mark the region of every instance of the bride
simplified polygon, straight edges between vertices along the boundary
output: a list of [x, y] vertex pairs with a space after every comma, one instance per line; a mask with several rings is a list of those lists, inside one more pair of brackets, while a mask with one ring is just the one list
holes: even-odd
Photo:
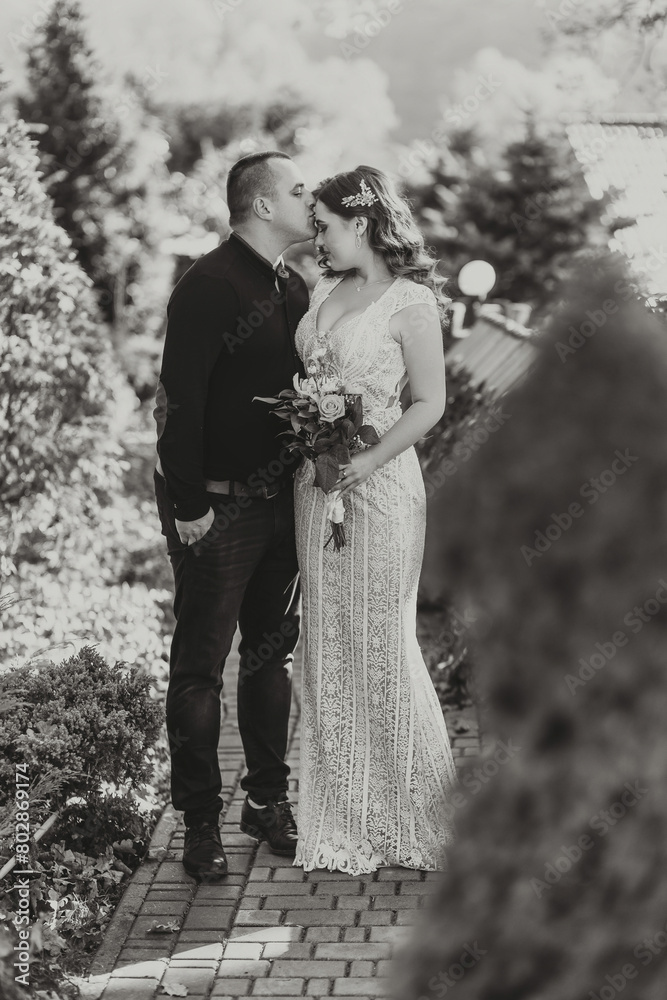
[[[441, 282], [407, 205], [381, 171], [361, 166], [324, 181], [315, 191], [320, 264], [325, 268], [296, 334], [297, 349], [306, 366], [314, 353], [328, 347], [349, 391], [362, 393], [364, 421], [374, 427], [381, 439], [341, 468], [339, 486], [345, 509], [346, 545], [338, 551], [326, 543], [330, 533], [326, 495], [313, 484], [314, 466], [310, 461], [300, 466], [295, 485], [297, 541], [303, 596], [304, 654], [298, 812], [298, 841], [294, 864], [309, 870], [326, 867], [355, 875], [394, 865], [430, 870], [444, 867], [444, 847], [452, 837], [443, 806], [456, 778], [444, 717], [416, 639], [416, 603], [425, 532], [425, 490], [414, 445], [441, 418], [446, 400], [440, 312], [445, 306], [439, 292]], [[413, 404], [403, 413], [398, 399], [408, 380]]]

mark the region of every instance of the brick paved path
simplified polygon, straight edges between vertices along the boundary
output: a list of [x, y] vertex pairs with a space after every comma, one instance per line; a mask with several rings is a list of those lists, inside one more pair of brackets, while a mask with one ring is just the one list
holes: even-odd
[[[170, 808], [164, 814], [153, 836], [151, 855], [157, 850], [160, 858], [145, 862], [134, 875], [113, 918], [81, 995], [92, 1000], [143, 1000], [172, 995], [209, 998], [331, 996], [353, 998], [388, 997], [391, 951], [408, 931], [416, 911], [440, 875], [393, 867], [356, 878], [325, 870], [307, 873], [241, 833], [238, 827], [244, 794], [237, 783], [243, 772], [242, 749], [236, 721], [235, 691], [238, 662], [234, 655], [225, 667], [227, 713], [222, 729], [219, 753], [226, 809], [221, 818], [222, 839], [229, 859], [229, 877], [217, 885], [198, 885], [182, 870], [183, 825]], [[290, 799], [298, 801], [298, 707], [299, 667], [297, 663], [291, 723], [292, 731], [288, 760], [291, 766]], [[477, 735], [456, 736], [449, 721], [455, 759], [477, 754]], [[166, 934], [149, 933], [150, 926], [174, 921], [178, 930]]]

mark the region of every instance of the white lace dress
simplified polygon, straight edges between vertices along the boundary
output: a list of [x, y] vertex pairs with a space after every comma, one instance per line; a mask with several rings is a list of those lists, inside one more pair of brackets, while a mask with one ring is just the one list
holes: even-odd
[[[314, 464], [304, 461], [295, 482], [297, 546], [302, 581], [304, 658], [297, 823], [300, 832], [294, 865], [338, 870], [354, 875], [393, 865], [429, 870], [445, 867], [444, 847], [451, 839], [451, 824], [442, 810], [456, 777], [448, 736], [440, 705], [416, 639], [416, 597], [423, 552], [426, 507], [424, 484], [414, 447], [384, 465], [344, 499], [346, 546], [336, 553], [332, 544], [324, 548], [329, 535], [324, 492], [313, 485]], [[401, 346], [390, 336], [389, 323], [394, 312], [414, 303], [436, 303], [431, 290], [400, 276], [362, 315], [345, 321], [331, 333], [318, 333], [316, 322], [319, 306], [341, 279], [321, 277], [313, 293], [310, 308], [297, 329], [296, 346], [305, 364], [314, 349], [327, 343], [347, 384], [353, 384], [363, 395], [364, 417], [381, 435], [402, 415], [398, 398], [406, 373]]]

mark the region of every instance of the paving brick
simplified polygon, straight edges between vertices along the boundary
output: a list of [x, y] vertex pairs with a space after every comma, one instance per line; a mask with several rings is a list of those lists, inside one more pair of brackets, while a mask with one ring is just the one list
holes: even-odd
[[117, 968], [126, 967], [135, 963], [150, 961], [162, 961], [167, 962], [169, 959], [169, 949], [150, 949], [143, 947], [141, 943], [134, 947], [131, 943], [123, 947], [118, 957], [116, 965]]
[[228, 900], [232, 901], [237, 899], [241, 894], [243, 890], [243, 884], [234, 883], [230, 884], [226, 879], [225, 881], [217, 884], [203, 885], [197, 889], [194, 899], [195, 904], [210, 902], [216, 903]]
[[324, 880], [321, 882], [316, 882], [316, 895], [320, 893], [331, 894], [335, 896], [346, 895], [361, 895], [365, 885], [368, 892], [370, 892], [367, 886], [373, 883], [366, 883], [350, 879], [347, 881], [340, 881]]
[[281, 916], [281, 910], [276, 909], [261, 910], [257, 909], [241, 910], [237, 912], [235, 924], [238, 926], [260, 926], [279, 925]]
[[390, 926], [392, 927], [370, 927], [370, 941], [375, 942], [387, 942], [395, 944], [400, 943], [406, 940], [408, 936], [408, 931], [406, 928]]
[[362, 925], [378, 926], [391, 924], [392, 920], [392, 914], [390, 910], [377, 911], [373, 910], [371, 911], [362, 911], [359, 917], [359, 923]]
[[112, 978], [155, 979], [159, 980], [164, 973], [168, 964], [167, 958], [160, 960], [142, 960], [126, 965], [119, 965], [112, 971]]
[[257, 851], [256, 858], [257, 864], [260, 866], [282, 868], [293, 868], [293, 858], [273, 854], [269, 849], [267, 844], [264, 840], [260, 845]]
[[171, 900], [175, 901], [188, 900], [192, 899], [194, 888], [194, 883], [191, 887], [181, 886], [161, 886], [152, 887], [148, 892], [146, 896], [146, 902], [167, 901]]
[[209, 969], [214, 972], [217, 968], [218, 964], [217, 960], [201, 960], [188, 958], [182, 959], [171, 957], [169, 964], [170, 970], [183, 969]]
[[366, 942], [362, 943], [342, 942], [340, 943], [321, 943], [316, 945], [315, 954], [316, 958], [351, 960], [357, 958], [369, 960], [377, 960], [390, 957], [390, 946], [386, 943], [374, 943]]
[[351, 962], [349, 973], [350, 977], [359, 978], [371, 978], [374, 973], [374, 962], [361, 960], [356, 960]]
[[301, 996], [305, 980], [293, 978], [272, 978], [268, 979], [256, 980], [251, 991], [251, 995], [256, 996], [278, 996], [282, 997], [287, 996]]
[[231, 907], [224, 908], [220, 906], [214, 907], [193, 905], [188, 912], [185, 918], [183, 925], [183, 930], [191, 930], [210, 929], [214, 930], [223, 929], [230, 926], [234, 915], [234, 909]]
[[285, 919], [285, 924], [299, 924], [307, 926], [322, 925], [331, 925], [334, 920], [340, 926], [348, 926], [354, 924], [354, 914], [347, 911], [332, 910], [328, 909], [318, 910], [312, 910], [297, 909], [293, 910], [288, 910]]
[[336, 979], [334, 983], [333, 996], [384, 997], [389, 996], [389, 984], [380, 980], [365, 978], [354, 978], [351, 977], [343, 979]]
[[158, 980], [126, 979], [111, 979], [106, 987], [102, 996], [103, 1000], [152, 1000], [158, 987]]
[[344, 930], [343, 940], [347, 942], [362, 942], [366, 940], [366, 928], [362, 927], [349, 927]]
[[191, 947], [212, 943], [220, 943], [226, 940], [230, 933], [224, 926], [212, 929], [182, 930], [178, 937], [178, 942], [186, 943]]
[[335, 942], [339, 941], [341, 937], [341, 933], [344, 929], [338, 926], [325, 926], [315, 926], [307, 928], [306, 937], [306, 941], [323, 942]]
[[176, 968], [178, 969], [169, 969], [165, 975], [161, 985], [166, 985], [173, 986], [178, 984], [186, 987], [188, 991], [188, 995], [195, 995], [208, 994], [215, 979], [215, 971], [206, 969]]
[[379, 869], [377, 873], [378, 881], [421, 881], [421, 873], [419, 870], [393, 866]]
[[170, 953], [176, 938], [176, 934], [166, 935], [150, 935], [142, 937], [137, 936], [133, 933], [127, 940], [125, 947], [130, 947], [136, 950], [141, 950], [147, 958], [157, 958], [162, 951], [166, 954]]
[[291, 882], [278, 881], [276, 882], [267, 882], [261, 883], [255, 882], [247, 884], [244, 896], [258, 896], [277, 897], [291, 895], [307, 896], [313, 893], [313, 887], [311, 883], [290, 881]]
[[249, 927], [235, 926], [230, 933], [231, 940], [278, 942], [286, 942], [298, 941], [303, 927], [296, 925], [291, 926]]
[[307, 960], [277, 959], [272, 963], [271, 977], [275, 976], [305, 978], [315, 977], [322, 978], [332, 978], [346, 975], [346, 960], [331, 961], [314, 959]]
[[217, 998], [227, 997], [231, 1000], [235, 1000], [236, 997], [248, 995], [252, 983], [251, 979], [246, 978], [224, 978], [215, 982], [211, 996]]
[[308, 942], [267, 942], [263, 947], [262, 958], [271, 959], [281, 958], [306, 960], [310, 959], [312, 951], [312, 944]]
[[265, 946], [262, 942], [228, 941], [224, 949], [224, 959], [245, 959], [258, 960], [262, 955], [262, 950]]
[[396, 924], [402, 926], [410, 925], [414, 924], [419, 917], [419, 915], [415, 909], [407, 909], [405, 910], [400, 910], [396, 915]]
[[[249, 881], [253, 882], [256, 881], [266, 881], [268, 882], [271, 876], [272, 869], [268, 867], [253, 867], [249, 876]], [[293, 869], [294, 873], [298, 873], [298, 869]]]
[[189, 905], [189, 900], [167, 900], [165, 901], [149, 901], [144, 902], [141, 908], [141, 914], [159, 916], [169, 918], [169, 920], [180, 920]]
[[189, 958], [214, 960], [218, 960], [222, 957], [223, 951], [223, 947], [222, 943], [212, 943], [199, 945], [186, 942], [179, 939], [174, 949], [172, 958], [184, 959]]
[[424, 883], [408, 882], [401, 885], [400, 896], [419, 896], [430, 897], [435, 894], [435, 886], [431, 883]]
[[[332, 908], [334, 897], [330, 895], [313, 896], [305, 895], [286, 895], [282, 897], [279, 895], [273, 895], [268, 898], [267, 905], [276, 910], [278, 906], [282, 909], [314, 909], [316, 910]], [[247, 893], [243, 900], [255, 900], [256, 907], [258, 897], [253, 895], [248, 897]]]
[[278, 869], [274, 872], [273, 881], [278, 882], [293, 881], [295, 882], [304, 881], [306, 877], [306, 873], [301, 868], [295, 867], [291, 867], [287, 868], [283, 867]]
[[306, 996], [328, 996], [331, 988], [330, 980], [326, 979], [319, 979], [315, 978], [308, 981], [306, 985]]
[[133, 940], [141, 939], [143, 944], [144, 941], [160, 939], [163, 945], [165, 941], [174, 941], [174, 934], [157, 934], [149, 933], [149, 928], [156, 923], [166, 923], [163, 918], [148, 915], [144, 916], [139, 915], [134, 922], [129, 936]]
[[[397, 887], [402, 883], [395, 881], [372, 882], [367, 888], [368, 894], [372, 896], [387, 896], [396, 895], [397, 891]], [[415, 884], [421, 885], [421, 883], [406, 883], [406, 885], [410, 884], [414, 885]]]
[[270, 969], [270, 962], [263, 960], [237, 959], [228, 959], [223, 958], [223, 960], [218, 971], [218, 977], [232, 978], [251, 977], [251, 978], [267, 976]]
[[363, 896], [342, 896], [338, 897], [337, 910], [343, 910], [358, 911], [370, 909], [370, 897], [365, 895]]

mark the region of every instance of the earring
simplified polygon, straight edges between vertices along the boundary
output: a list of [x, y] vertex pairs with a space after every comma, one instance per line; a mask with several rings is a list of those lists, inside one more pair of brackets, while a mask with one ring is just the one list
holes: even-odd
[[358, 231], [356, 237], [355, 242], [357, 249], [361, 248], [362, 244], [361, 237]]

